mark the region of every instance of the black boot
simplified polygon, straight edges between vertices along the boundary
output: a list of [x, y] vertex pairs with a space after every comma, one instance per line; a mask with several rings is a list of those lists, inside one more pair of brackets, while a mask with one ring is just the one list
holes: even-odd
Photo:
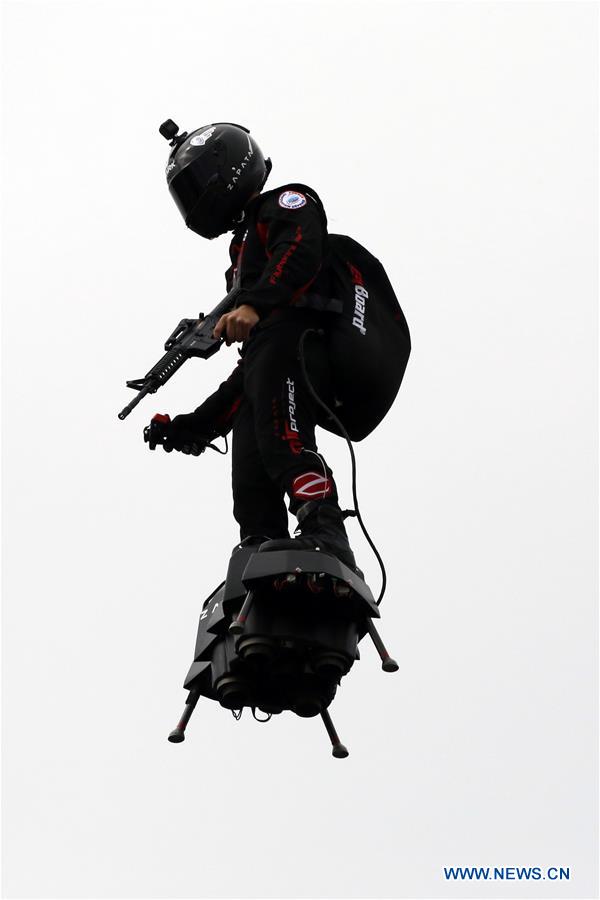
[[340, 508], [336, 501], [328, 500], [318, 500], [305, 503], [296, 512], [298, 523], [299, 536], [292, 539], [279, 539], [267, 541], [261, 545], [260, 552], [289, 549], [296, 550], [312, 550], [318, 548], [323, 552], [332, 554], [352, 570], [356, 570], [356, 564], [353, 552], [350, 547]]
[[238, 542], [233, 548], [231, 552], [232, 556], [244, 548], [255, 546], [257, 551], [260, 545], [270, 539], [264, 535], [250, 535]]

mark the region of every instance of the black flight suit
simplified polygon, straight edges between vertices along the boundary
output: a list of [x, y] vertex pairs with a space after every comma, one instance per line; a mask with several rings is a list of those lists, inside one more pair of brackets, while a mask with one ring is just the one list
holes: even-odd
[[[260, 320], [241, 350], [241, 359], [231, 376], [195, 411], [207, 426], [224, 435], [233, 427], [232, 478], [235, 517], [240, 527], [241, 538], [256, 534], [272, 538], [288, 537], [288, 520], [284, 497], [287, 493], [291, 513], [308, 500], [338, 500], [332, 473], [315, 444], [315, 426], [322, 414], [303, 381], [298, 354], [298, 344], [304, 330], [322, 328], [331, 314], [316, 307], [328, 293], [327, 252], [327, 221], [321, 201], [311, 188], [295, 182], [261, 194], [247, 207], [243, 223], [235, 230], [230, 247], [231, 266], [226, 274], [228, 290], [236, 280], [241, 289], [236, 305], [249, 304], [260, 314]], [[312, 383], [325, 401], [333, 402], [327, 352], [318, 338], [306, 339], [306, 360]]]

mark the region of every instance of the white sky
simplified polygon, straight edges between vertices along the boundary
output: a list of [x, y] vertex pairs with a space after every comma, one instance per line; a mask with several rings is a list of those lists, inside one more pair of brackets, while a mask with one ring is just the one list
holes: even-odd
[[[597, 5], [589, 3], [176, 2], [13, 2], [4, 3], [4, 455], [5, 469], [4, 738], [4, 889], [9, 897], [333, 897], [589, 897], [595, 892], [595, 809], [596, 485]], [[156, 129], [169, 116], [188, 131], [218, 119], [245, 123], [274, 163], [270, 188], [294, 179], [313, 185], [325, 202], [331, 230], [353, 235], [385, 263], [412, 329], [413, 353], [397, 405], [377, 433], [357, 448], [363, 513], [390, 569], [381, 630], [402, 671], [384, 676], [369, 645], [339, 691], [331, 712], [351, 757], [333, 761], [322, 724], [285, 714], [264, 727], [201, 700], [182, 746], [165, 741], [181, 712], [200, 604], [222, 577], [237, 532], [231, 513], [229, 459], [147, 453], [141, 430], [154, 411], [189, 412], [236, 362], [232, 348], [206, 363], [194, 361], [122, 423], [116, 414], [132, 396], [123, 381], [145, 374], [178, 319], [209, 309], [223, 294], [228, 240], [205, 242], [186, 230], [163, 182], [168, 147]], [[455, 884], [444, 881], [443, 865], [570, 866], [570, 882]], [[343, 443], [327, 435], [321, 442], [349, 506], [349, 465]], [[352, 523], [353, 544], [375, 592], [379, 586], [377, 567]]]

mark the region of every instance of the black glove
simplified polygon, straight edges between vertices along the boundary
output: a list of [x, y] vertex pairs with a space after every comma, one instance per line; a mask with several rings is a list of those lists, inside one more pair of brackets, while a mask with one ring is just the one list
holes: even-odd
[[149, 444], [149, 449], [154, 450], [159, 443], [167, 453], [176, 450], [188, 455], [199, 456], [213, 439], [219, 435], [214, 431], [210, 432], [200, 421], [200, 417], [195, 413], [176, 416], [172, 421], [169, 415], [155, 414], [149, 425], [144, 428], [144, 441]]

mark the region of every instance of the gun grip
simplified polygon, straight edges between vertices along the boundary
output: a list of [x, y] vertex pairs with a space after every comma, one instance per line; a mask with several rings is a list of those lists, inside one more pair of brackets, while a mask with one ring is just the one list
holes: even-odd
[[157, 442], [152, 433], [152, 424], [144, 427], [143, 433], [144, 441], [149, 444], [149, 450], [156, 450]]

